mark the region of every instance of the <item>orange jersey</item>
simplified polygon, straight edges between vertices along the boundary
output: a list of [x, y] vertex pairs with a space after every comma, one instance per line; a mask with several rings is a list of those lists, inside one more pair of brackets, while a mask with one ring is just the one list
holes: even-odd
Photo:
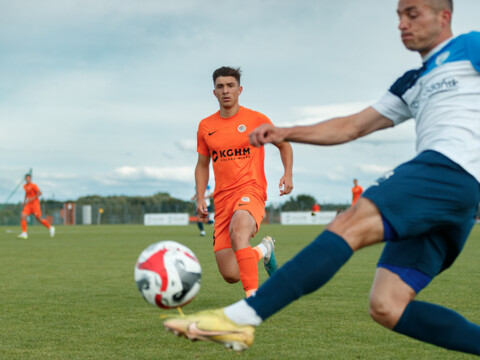
[[264, 147], [257, 148], [250, 145], [247, 135], [262, 123], [272, 123], [265, 115], [241, 106], [237, 114], [228, 118], [222, 118], [218, 112], [202, 120], [199, 125], [197, 135], [197, 153], [211, 157], [215, 178], [215, 198], [222, 197], [230, 191], [247, 185], [258, 189], [266, 201], [266, 193], [267, 183], [264, 171]]
[[[26, 193], [26, 198], [29, 199], [36, 197], [40, 190], [39, 189], [37, 185], [33, 183], [29, 183], [24, 185], [25, 195]], [[39, 202], [38, 198], [34, 200]]]
[[363, 192], [363, 188], [361, 186], [357, 185], [352, 188], [352, 205], [356, 203], [356, 202], [361, 196]]

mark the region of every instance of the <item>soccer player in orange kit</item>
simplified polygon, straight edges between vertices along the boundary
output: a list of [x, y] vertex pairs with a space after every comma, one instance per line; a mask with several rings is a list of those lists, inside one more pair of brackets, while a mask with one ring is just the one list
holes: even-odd
[[[197, 134], [197, 145], [198, 159], [195, 171], [197, 214], [201, 219], [209, 215], [204, 196], [209, 179], [209, 166], [212, 159], [215, 179], [214, 199], [215, 203], [215, 220], [213, 240], [213, 246], [218, 269], [226, 282], [231, 283], [241, 281], [247, 297], [258, 289], [258, 261], [263, 258], [266, 269], [270, 276], [277, 268], [274, 252], [274, 240], [267, 235], [257, 247], [252, 248], [249, 241], [258, 231], [265, 214], [266, 189], [267, 185], [264, 170], [264, 147], [256, 148], [249, 144], [248, 133], [263, 123], [272, 123], [265, 115], [239, 105], [238, 98], [242, 91], [240, 84], [241, 73], [239, 68], [221, 67], [213, 73], [214, 88], [213, 92], [219, 103], [220, 110], [200, 122]], [[280, 195], [289, 194], [293, 188], [292, 175], [293, 153], [288, 141], [277, 144], [284, 168], [284, 174], [280, 180]]]
[[363, 192], [363, 188], [359, 185], [358, 184], [358, 180], [356, 179], [353, 180], [354, 186], [352, 189], [352, 206], [356, 203], [361, 196]]
[[39, 197], [40, 197], [42, 193], [36, 184], [32, 183], [30, 174], [26, 174], [25, 177], [26, 184], [24, 186], [25, 192], [24, 207], [21, 214], [21, 223], [22, 233], [17, 237], [19, 238], [28, 239], [27, 228], [27, 216], [33, 214], [40, 223], [49, 229], [50, 237], [53, 237], [55, 234], [55, 228], [49, 224], [46, 220], [41, 218], [41, 209]]

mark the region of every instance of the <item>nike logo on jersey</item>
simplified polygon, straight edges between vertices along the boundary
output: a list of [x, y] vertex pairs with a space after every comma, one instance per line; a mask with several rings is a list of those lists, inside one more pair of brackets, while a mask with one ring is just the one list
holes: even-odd
[[247, 205], [249, 204], [240, 204], [237, 206], [242, 206]]
[[217, 132], [218, 131], [212, 131], [214, 132], [209, 132], [208, 135], [210, 136]]

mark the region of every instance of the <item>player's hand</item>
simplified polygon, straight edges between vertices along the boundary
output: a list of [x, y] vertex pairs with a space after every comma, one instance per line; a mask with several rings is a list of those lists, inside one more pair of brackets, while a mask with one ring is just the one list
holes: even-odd
[[282, 134], [282, 129], [274, 126], [270, 124], [262, 124], [251, 132], [249, 135], [250, 144], [256, 147], [260, 147], [267, 143], [279, 143], [285, 140]]
[[279, 186], [280, 192], [280, 196], [290, 194], [293, 189], [293, 183], [292, 176], [290, 176], [284, 175], [280, 180]]
[[205, 201], [203, 200], [199, 202], [197, 201], [197, 215], [200, 219], [204, 219], [209, 216], [208, 207]]

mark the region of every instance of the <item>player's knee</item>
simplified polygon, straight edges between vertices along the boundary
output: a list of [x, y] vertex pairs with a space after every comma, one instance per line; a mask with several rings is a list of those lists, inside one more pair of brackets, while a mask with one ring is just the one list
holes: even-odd
[[251, 235], [252, 235], [248, 227], [242, 227], [238, 225], [236, 225], [231, 227], [229, 233], [232, 247], [235, 251], [237, 250], [248, 246]]
[[399, 317], [399, 310], [395, 304], [395, 302], [390, 300], [387, 296], [380, 296], [374, 294], [370, 296], [369, 303], [369, 314], [374, 321], [388, 328], [392, 329], [398, 321]]
[[238, 269], [233, 266], [219, 266], [219, 271], [225, 281], [232, 284], [236, 283], [240, 281], [240, 273]]
[[223, 274], [222, 272], [222, 276], [224, 280], [228, 283], [232, 284], [236, 283], [240, 281], [240, 276], [236, 274]]

